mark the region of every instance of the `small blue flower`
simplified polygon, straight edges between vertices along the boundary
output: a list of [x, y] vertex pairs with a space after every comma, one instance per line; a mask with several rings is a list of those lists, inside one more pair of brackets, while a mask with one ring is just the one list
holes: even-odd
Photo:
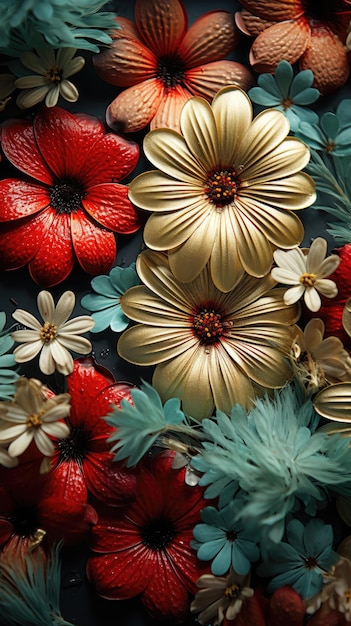
[[238, 506], [240, 506], [240, 498], [232, 500], [230, 504], [219, 510], [212, 507], [206, 507], [201, 512], [202, 522], [194, 527], [193, 534], [196, 541], [192, 542], [192, 547], [197, 550], [197, 557], [202, 560], [212, 560], [211, 571], [214, 575], [220, 576], [226, 574], [231, 566], [237, 574], [245, 576], [250, 572], [251, 562], [258, 560], [260, 554], [252, 530], [240, 521], [234, 521]]
[[262, 107], [272, 107], [281, 111], [289, 119], [291, 130], [296, 131], [301, 121], [312, 123], [318, 123], [318, 116], [314, 111], [305, 108], [305, 105], [309, 105], [315, 102], [320, 96], [320, 92], [312, 86], [314, 78], [312, 71], [308, 69], [300, 72], [294, 76], [293, 68], [289, 62], [282, 60], [277, 66], [274, 76], [270, 74], [261, 74], [257, 79], [258, 87], [254, 87], [249, 90], [248, 94], [252, 101]]
[[16, 364], [15, 357], [11, 354], [8, 353], [12, 348], [14, 344], [14, 340], [12, 339], [9, 331], [3, 330], [6, 322], [6, 315], [4, 312], [0, 312], [0, 400], [10, 400], [13, 398], [15, 391], [15, 382], [20, 376], [12, 369]]
[[91, 282], [91, 285], [96, 294], [86, 294], [81, 301], [81, 305], [89, 311], [94, 313], [92, 315], [95, 325], [91, 332], [101, 332], [110, 326], [111, 330], [115, 332], [121, 332], [128, 326], [130, 319], [123, 313], [120, 302], [121, 298], [128, 289], [140, 283], [134, 263], [125, 268], [120, 267], [116, 267], [111, 270], [108, 276], [104, 275], [94, 277]]
[[320, 119], [319, 124], [312, 124], [306, 121], [301, 123], [294, 135], [301, 139], [308, 145], [315, 150], [339, 157], [351, 155], [351, 115], [350, 111], [351, 105], [351, 100], [344, 100], [339, 103], [335, 113], [331, 112], [324, 113]]
[[330, 570], [340, 557], [332, 550], [333, 538], [333, 530], [331, 525], [325, 525], [321, 519], [312, 519], [304, 526], [299, 520], [295, 519], [289, 522], [287, 526], [287, 542], [281, 542], [271, 547], [268, 552], [268, 559], [257, 567], [258, 575], [272, 578], [267, 588], [269, 593], [285, 585], [290, 585], [300, 594], [303, 599], [308, 598], [320, 592], [323, 584], [323, 575]]

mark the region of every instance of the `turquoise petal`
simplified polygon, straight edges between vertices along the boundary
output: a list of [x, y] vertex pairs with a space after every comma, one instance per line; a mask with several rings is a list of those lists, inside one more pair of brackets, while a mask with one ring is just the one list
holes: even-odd
[[341, 127], [351, 125], [351, 99], [342, 99], [339, 103], [336, 110], [336, 114], [340, 122]]
[[273, 76], [269, 74], [261, 74], [258, 78], [257, 82], [259, 86], [270, 94], [281, 100], [282, 96], [284, 97], [286, 94], [282, 94]]
[[251, 564], [249, 560], [236, 544], [237, 542], [232, 543], [232, 564], [234, 569], [238, 574], [243, 576], [247, 575], [251, 568]]
[[91, 287], [92, 285], [93, 290], [102, 295], [111, 297], [115, 297], [116, 295], [114, 287], [109, 276], [105, 275], [100, 275], [93, 278], [91, 282]]
[[215, 557], [222, 548], [224, 543], [226, 540], [224, 538], [208, 542], [201, 545], [197, 553], [198, 558], [201, 560], [207, 560], [205, 561], [211, 560]]
[[282, 60], [278, 65], [275, 71], [275, 76], [276, 82], [281, 93], [285, 97], [289, 95], [290, 86], [293, 78], [293, 70], [291, 65], [287, 60]]
[[248, 95], [254, 104], [258, 104], [266, 107], [275, 106], [279, 105], [281, 101], [281, 97], [276, 96], [269, 93], [265, 90], [260, 87], [254, 87], [249, 90]]
[[211, 572], [216, 576], [220, 576], [226, 574], [232, 564], [232, 555], [231, 544], [227, 541], [214, 559], [211, 565]]
[[[301, 92], [307, 89], [312, 87], [314, 76], [312, 71], [308, 69], [300, 71], [296, 74], [291, 83], [290, 95], [295, 101], [295, 97]], [[317, 90], [318, 95], [319, 97], [319, 91]]]
[[108, 297], [103, 295], [95, 294], [86, 294], [81, 300], [81, 305], [85, 308], [90, 311], [100, 311], [100, 310], [113, 307], [119, 304], [119, 298], [116, 293], [113, 297]]
[[321, 126], [324, 131], [329, 138], [335, 139], [340, 127], [339, 121], [337, 117], [334, 113], [328, 112], [322, 115], [321, 122]]
[[202, 543], [207, 543], [212, 541], [217, 540], [225, 541], [225, 533], [220, 529], [210, 525], [206, 524], [197, 524], [193, 530], [193, 534], [196, 540]]
[[110, 326], [112, 331], [118, 333], [123, 331], [128, 325], [130, 321], [128, 317], [124, 314], [121, 307], [120, 306], [116, 306], [115, 310], [110, 322]]
[[319, 93], [317, 89], [311, 88], [307, 88], [296, 94], [296, 95], [293, 99], [296, 104], [305, 106], [314, 103], [318, 98], [319, 97]]
[[221, 515], [219, 511], [213, 507], [205, 507], [201, 512], [201, 517], [202, 521], [208, 524], [213, 526], [222, 527], [223, 523], [223, 520]]
[[97, 312], [92, 314], [92, 318], [94, 319], [95, 325], [90, 332], [95, 333], [101, 332], [106, 329], [110, 326], [111, 317], [113, 313], [113, 307], [109, 307], [111, 308], [101, 310]]

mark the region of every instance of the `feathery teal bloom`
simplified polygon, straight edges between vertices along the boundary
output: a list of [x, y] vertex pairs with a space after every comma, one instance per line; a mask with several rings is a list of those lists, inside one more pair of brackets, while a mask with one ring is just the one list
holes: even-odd
[[0, 400], [10, 400], [13, 398], [15, 391], [15, 381], [20, 377], [16, 372], [9, 368], [15, 367], [16, 363], [15, 358], [12, 354], [8, 354], [14, 345], [14, 341], [11, 337], [10, 332], [4, 329], [6, 321], [6, 315], [4, 312], [0, 312]]
[[59, 556], [60, 545], [52, 548], [48, 558], [45, 563], [41, 551], [35, 550], [24, 555], [25, 564], [18, 558], [7, 562], [4, 558], [0, 560], [0, 613], [2, 626], [73, 626], [62, 617], [59, 606], [60, 584], [61, 564]]
[[261, 74], [257, 81], [258, 87], [254, 87], [249, 90], [248, 94], [251, 100], [262, 108], [271, 107], [275, 108], [282, 112], [289, 120], [291, 129], [293, 131], [297, 130], [301, 121], [312, 123], [318, 123], [318, 115], [311, 110], [304, 107], [313, 103], [321, 96], [319, 90], [312, 87], [314, 77], [312, 71], [308, 69], [300, 71], [294, 77], [294, 72], [290, 63], [283, 59], [278, 65], [275, 71], [274, 76], [270, 74]]
[[242, 491], [243, 503], [238, 512], [236, 518], [255, 525], [263, 543], [268, 541], [279, 542], [283, 535], [286, 516], [302, 502], [308, 514], [315, 515], [316, 502], [325, 500], [327, 487], [346, 494], [351, 492], [351, 450], [348, 446], [348, 440], [343, 440], [338, 435], [329, 437], [324, 433], [315, 431], [319, 419], [315, 414], [311, 399], [302, 404], [291, 386], [287, 386], [281, 390], [276, 391], [272, 400], [268, 397], [258, 400], [248, 416], [242, 407], [235, 405], [229, 417], [218, 410], [215, 418], [203, 420], [202, 424], [205, 440], [202, 444], [204, 450], [192, 460], [192, 466], [205, 475], [199, 481], [200, 485], [207, 484], [214, 478], [211, 491], [205, 490], [205, 497], [220, 496], [220, 506], [222, 506], [221, 490], [225, 483], [225, 498], [234, 493], [239, 485]]
[[301, 521], [294, 519], [287, 524], [287, 542], [281, 542], [269, 548], [269, 556], [268, 560], [259, 565], [256, 571], [260, 576], [273, 577], [267, 588], [269, 593], [285, 585], [291, 585], [304, 599], [308, 598], [321, 591], [323, 580], [323, 574], [329, 571], [339, 558], [338, 554], [333, 551], [333, 530], [331, 525], [326, 525], [321, 519], [312, 519], [304, 526]]
[[351, 100], [342, 100], [339, 104], [335, 113], [331, 112], [327, 112], [322, 115], [318, 124], [312, 124], [308, 122], [301, 122], [294, 135], [303, 140], [310, 148], [340, 157], [351, 155]]
[[128, 267], [124, 268], [120, 267], [115, 267], [110, 271], [109, 275], [101, 275], [93, 278], [91, 282], [91, 286], [96, 293], [84, 295], [80, 303], [84, 308], [91, 312], [95, 323], [92, 333], [100, 332], [110, 327], [113, 332], [122, 332], [129, 324], [129, 318], [123, 313], [120, 302], [122, 295], [131, 287], [140, 284], [139, 278], [135, 269], [135, 262]]
[[[63, 47], [70, 47], [98, 52], [101, 44], [107, 45], [113, 42], [107, 31], [112, 31], [118, 27], [115, 19], [116, 15], [111, 12], [103, 12], [99, 10], [106, 4], [108, 0], [49, 0], [0, 0], [1, 21], [0, 28], [0, 51], [10, 56], [18, 56], [27, 50], [37, 47], [36, 40], [39, 32], [43, 35], [47, 43], [56, 48]], [[24, 38], [27, 47], [22, 47]]]
[[144, 455], [148, 452], [158, 439], [170, 432], [177, 435], [187, 434], [190, 439], [194, 439], [197, 433], [188, 424], [187, 419], [180, 407], [180, 401], [177, 397], [169, 399], [163, 406], [159, 394], [151, 385], [143, 381], [140, 389], [133, 389], [131, 393], [133, 405], [125, 399], [121, 399], [120, 408], [116, 408], [103, 419], [117, 430], [111, 435], [108, 441], [118, 441], [112, 448], [111, 452], [117, 451], [114, 460], [128, 459], [127, 466], [130, 467], [136, 465]]
[[235, 520], [235, 515], [241, 504], [240, 497], [233, 500], [223, 508], [219, 510], [213, 507], [205, 507], [201, 512], [202, 523], [196, 525], [193, 530], [195, 540], [191, 544], [193, 548], [197, 550], [197, 555], [200, 560], [212, 561], [211, 566], [211, 572], [215, 575], [221, 576], [227, 573], [231, 566], [238, 575], [246, 575], [250, 572], [251, 562], [258, 560], [260, 553], [256, 543], [254, 530], [245, 525], [241, 520]]

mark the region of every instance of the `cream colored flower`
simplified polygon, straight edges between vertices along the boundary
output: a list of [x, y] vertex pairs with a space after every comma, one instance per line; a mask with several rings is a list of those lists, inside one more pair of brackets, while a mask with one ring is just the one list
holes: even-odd
[[347, 623], [351, 623], [351, 562], [348, 558], [341, 557], [333, 569], [331, 575], [324, 578], [324, 585], [320, 593], [304, 601], [305, 608], [307, 614], [312, 614], [316, 612], [322, 604], [327, 603], [331, 609], [335, 609], [343, 615]]
[[33, 441], [41, 453], [45, 456], [52, 456], [55, 449], [50, 437], [62, 439], [69, 436], [70, 429], [62, 420], [70, 414], [70, 395], [65, 393], [47, 398], [45, 388], [40, 381], [34, 379], [20, 378], [15, 384], [17, 389], [13, 400], [0, 402], [0, 444], [8, 444], [8, 455], [13, 458], [21, 455]]
[[129, 185], [129, 198], [138, 206], [153, 213], [147, 221], [144, 231], [145, 242], [150, 248], [160, 251], [169, 250], [169, 261], [171, 269], [179, 281], [188, 282], [194, 280], [209, 261], [211, 277], [217, 288], [223, 291], [230, 291], [243, 270], [257, 277], [265, 276], [271, 269], [273, 248], [292, 248], [301, 242], [304, 232], [303, 225], [293, 211], [307, 207], [315, 201], [315, 184], [308, 175], [299, 171], [309, 162], [309, 149], [302, 141], [288, 136], [290, 124], [282, 113], [273, 109], [264, 110], [252, 122], [252, 105], [247, 95], [237, 87], [225, 87], [218, 92], [211, 105], [202, 98], [194, 97], [186, 102], [181, 112], [180, 123], [182, 134], [170, 129], [155, 129], [145, 137], [144, 148], [147, 158], [158, 169], [140, 174]]
[[36, 357], [40, 351], [39, 368], [45, 374], [50, 375], [56, 370], [63, 374], [67, 375], [73, 371], [73, 359], [69, 351], [70, 350], [80, 354], [88, 354], [92, 348], [90, 341], [77, 335], [89, 331], [94, 325], [94, 321], [91, 316], [84, 315], [68, 320], [75, 305], [75, 295], [71, 290], [63, 293], [55, 307], [54, 301], [50, 292], [44, 290], [39, 293], [37, 299], [38, 310], [44, 322], [39, 322], [32, 314], [21, 309], [14, 310], [13, 317], [16, 321], [29, 328], [26, 330], [16, 330], [11, 335], [14, 341], [23, 344], [15, 348], [14, 355], [17, 363], [21, 363], [29, 361]]
[[5, 467], [10, 468], [14, 467], [18, 465], [18, 461], [17, 456], [13, 458], [9, 456], [7, 448], [5, 445], [0, 444], [0, 467], [1, 465]]
[[307, 307], [312, 311], [318, 311], [321, 306], [321, 300], [319, 293], [328, 298], [334, 298], [337, 294], [337, 287], [334, 281], [325, 278], [333, 273], [340, 263], [340, 257], [336, 255], [331, 255], [325, 259], [327, 248], [327, 241], [319, 236], [313, 241], [309, 250], [305, 254], [299, 247], [289, 251], [277, 250], [274, 253], [274, 260], [277, 265], [271, 272], [272, 276], [277, 282], [293, 286], [287, 290], [284, 296], [284, 300], [288, 305], [296, 302], [303, 296]]
[[182, 283], [175, 278], [170, 269], [166, 254], [147, 250], [140, 254], [137, 260], [137, 271], [144, 284], [128, 289], [121, 300], [122, 309], [129, 318], [140, 323], [124, 331], [119, 340], [117, 348], [120, 356], [134, 364], [147, 366], [156, 365], [153, 377], [153, 384], [164, 401], [172, 397], [181, 398], [184, 412], [195, 418], [202, 419], [211, 415], [215, 406], [228, 414], [236, 403], [248, 408], [263, 390], [281, 387], [291, 378], [292, 372], [288, 358], [293, 339], [292, 327], [298, 316], [298, 307], [283, 304], [283, 289], [272, 289], [276, 284], [270, 276], [260, 279], [245, 274], [231, 292], [223, 293], [213, 284], [208, 266], [191, 283]]
[[225, 577], [218, 577], [211, 575], [202, 575], [197, 582], [197, 586], [200, 587], [200, 591], [196, 593], [195, 597], [191, 604], [190, 609], [192, 613], [200, 613], [197, 617], [198, 622], [203, 625], [211, 624], [218, 626], [222, 623], [225, 616], [228, 620], [232, 620], [240, 613], [243, 603], [254, 595], [254, 590], [248, 586], [250, 582], [249, 576], [240, 576], [231, 569], [229, 575]]
[[52, 48], [47, 47], [45, 48], [38, 48], [35, 52], [31, 51], [25, 52], [20, 58], [21, 62], [25, 67], [34, 72], [34, 74], [20, 77], [15, 82], [15, 87], [24, 90], [17, 97], [16, 102], [19, 107], [23, 109], [29, 108], [44, 100], [47, 107], [52, 107], [56, 105], [60, 95], [69, 102], [73, 102], [77, 101], [79, 94], [77, 88], [67, 79], [81, 70], [85, 63], [85, 59], [81, 56], [73, 58], [77, 50], [74, 48], [60, 48], [57, 52]]

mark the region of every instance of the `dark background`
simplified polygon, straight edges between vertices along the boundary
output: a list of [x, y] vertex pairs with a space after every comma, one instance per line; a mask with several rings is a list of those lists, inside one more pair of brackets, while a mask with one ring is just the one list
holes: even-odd
[[[109, 601], [97, 597], [85, 578], [85, 565], [89, 550], [85, 546], [75, 549], [64, 550], [61, 603], [62, 613], [66, 619], [81, 626], [150, 626], [156, 622], [147, 616], [138, 599], [127, 602]], [[118, 88], [105, 83], [95, 74], [92, 64], [92, 54], [79, 52], [86, 56], [86, 64], [82, 71], [72, 79], [79, 89], [80, 97], [77, 103], [71, 104], [61, 99], [58, 104], [73, 112], [83, 112], [92, 114], [104, 120], [106, 107], [118, 93]], [[7, 327], [12, 323], [11, 314], [17, 308], [23, 308], [37, 315], [36, 297], [41, 288], [30, 279], [27, 267], [23, 269], [0, 274], [0, 310], [7, 312]], [[110, 369], [117, 380], [125, 380], [139, 384], [140, 377], [149, 380], [151, 372], [145, 368], [141, 369], [123, 361], [118, 356], [116, 350], [118, 335], [108, 330], [101, 333], [89, 335], [93, 345], [93, 355], [98, 363]], [[81, 297], [90, 291], [90, 277], [77, 267], [66, 281], [50, 290], [55, 300], [66, 290], [71, 289], [76, 293], [76, 305], [74, 316], [88, 313], [80, 305]], [[132, 236], [117, 236], [118, 250], [116, 265], [129, 265], [136, 257], [142, 246], [142, 232]], [[208, 1], [199, 2], [195, 1], [184, 1], [187, 10], [190, 24], [207, 10], [220, 9], [234, 11], [240, 8], [239, 2], [234, 0]], [[309, 245], [312, 238], [318, 235], [325, 235], [324, 229], [326, 214], [308, 209], [298, 213], [305, 225], [305, 245]], [[59, 386], [63, 382], [53, 377], [45, 377], [38, 369], [36, 360], [21, 367], [21, 373], [31, 377], [37, 377], [58, 392], [64, 391]], [[351, 97], [349, 84], [333, 95], [319, 100], [314, 108], [320, 113], [329, 110], [334, 110], [339, 99]], [[248, 64], [247, 60], [250, 40], [242, 35], [239, 46], [228, 58]], [[134, 1], [112, 2], [108, 6], [122, 16], [133, 18]], [[141, 153], [140, 162], [131, 176], [123, 182], [127, 182], [144, 169], [151, 168]], [[142, 146], [142, 140], [146, 131], [128, 136]], [[184, 624], [190, 625], [196, 622], [190, 617]], [[6, 177], [6, 170], [2, 164], [2, 176]], [[17, 115], [21, 113], [14, 107], [13, 114]], [[11, 108], [4, 113], [8, 118]]]

